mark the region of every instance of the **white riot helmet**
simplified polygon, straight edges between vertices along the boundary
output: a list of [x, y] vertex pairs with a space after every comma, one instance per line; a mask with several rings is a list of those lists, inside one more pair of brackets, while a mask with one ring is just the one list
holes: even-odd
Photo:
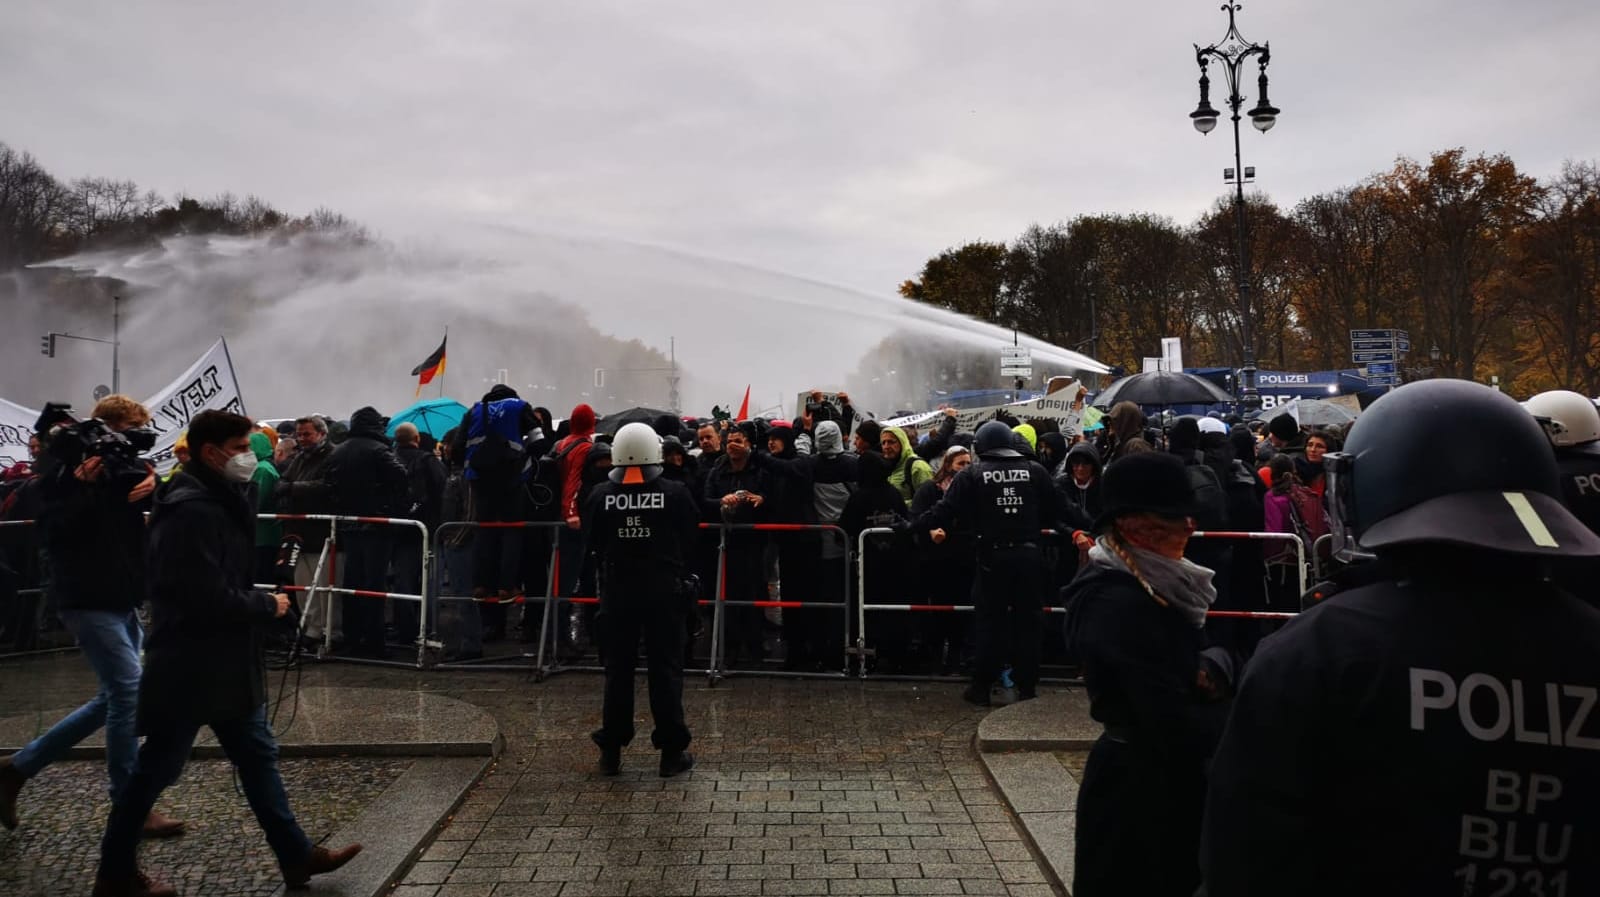
[[651, 427], [643, 423], [628, 423], [619, 430], [611, 445], [612, 467], [609, 477], [614, 482], [628, 484], [648, 482], [660, 475], [663, 461], [661, 439]]
[[1552, 444], [1558, 448], [1571, 447], [1600, 440], [1600, 413], [1592, 400], [1576, 392], [1564, 390], [1555, 390], [1537, 394], [1525, 402], [1524, 406], [1543, 426]]

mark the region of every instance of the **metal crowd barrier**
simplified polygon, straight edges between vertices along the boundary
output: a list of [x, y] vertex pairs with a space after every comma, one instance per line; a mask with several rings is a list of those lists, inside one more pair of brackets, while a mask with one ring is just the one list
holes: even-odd
[[[869, 604], [866, 600], [866, 538], [896, 534], [896, 529], [885, 527], [863, 529], [857, 543], [858, 573], [857, 633], [854, 653], [863, 659], [871, 653], [867, 646], [867, 612], [910, 612], [969, 613], [976, 611], [975, 605], [909, 604]], [[1294, 533], [1280, 533], [1220, 531], [1195, 531], [1190, 538], [1233, 539], [1268, 541], [1292, 540], [1295, 546], [1300, 593], [1307, 591], [1307, 564], [1304, 542]], [[1207, 617], [1282, 621], [1294, 618], [1297, 613], [1283, 612], [1210, 610]], [[1064, 615], [1065, 608], [1045, 603], [1041, 609], [1046, 615]], [[1041, 537], [1059, 536], [1056, 530], [1041, 530]], [[860, 674], [865, 677], [864, 664]]]
[[[537, 655], [523, 651], [514, 656], [477, 658], [439, 662], [434, 666], [445, 669], [466, 669], [486, 671], [524, 671], [533, 673], [536, 679], [542, 679], [544, 673], [543, 654], [545, 627], [549, 625], [551, 605], [559, 568], [559, 531], [566, 528], [564, 523], [556, 521], [447, 521], [434, 530], [435, 559], [432, 578], [425, 581], [437, 605], [447, 601], [470, 603], [475, 611], [478, 605], [516, 605], [545, 604], [541, 625], [541, 639]], [[496, 596], [444, 595], [441, 574], [446, 566], [437, 548], [443, 545], [447, 533], [463, 529], [512, 529], [529, 530], [548, 529], [554, 532], [543, 595], [520, 593], [508, 599], [502, 599]], [[461, 584], [451, 582], [451, 589], [459, 589]], [[521, 661], [534, 660], [532, 667]]]
[[[35, 602], [29, 623], [32, 627], [31, 636], [37, 638], [40, 634], [43, 618], [41, 613], [45, 591], [42, 587], [22, 588], [19, 580], [19, 588], [15, 594], [21, 606], [15, 609], [19, 614], [23, 606], [27, 606], [23, 599], [31, 599]], [[74, 651], [78, 649], [75, 644], [38, 648], [28, 648], [0, 653], [0, 660], [11, 658], [19, 658]], [[37, 525], [37, 520], [22, 520], [0, 521], [0, 528], [11, 528], [32, 527]], [[17, 644], [24, 635], [19, 631], [15, 631], [13, 645]], [[25, 623], [20, 617], [13, 622], [19, 627]]]
[[[800, 533], [811, 532], [836, 534], [847, 555], [850, 547], [848, 534], [838, 525], [788, 524], [719, 524], [701, 523], [701, 530], [720, 530], [718, 577], [714, 602], [700, 601], [702, 605], [709, 603], [714, 604], [709, 682], [714, 686], [727, 672], [742, 676], [776, 676], [792, 678], [843, 678], [848, 676], [850, 651], [849, 588], [850, 583], [848, 557], [843, 567], [843, 601], [767, 600], [728, 599], [726, 594], [727, 533], [743, 531], [783, 533]], [[764, 609], [773, 608], [787, 609], [828, 608], [840, 610], [842, 619], [842, 643], [846, 648], [839, 673], [810, 673], [794, 670], [774, 671], [743, 669], [734, 672], [726, 668], [725, 608], [742, 606]], [[780, 565], [780, 583], [783, 575]]]
[[[308, 514], [257, 514], [259, 520], [310, 522], [327, 522], [331, 531], [319, 557], [311, 585], [285, 587], [285, 591], [308, 594], [307, 604], [302, 612], [299, 631], [303, 635], [306, 621], [314, 611], [315, 599], [319, 593], [327, 596], [324, 612], [322, 642], [316, 659], [375, 665], [424, 668], [430, 665], [429, 651], [439, 646], [428, 638], [430, 623], [427, 598], [432, 567], [431, 543], [426, 525], [420, 521], [403, 518]], [[332, 571], [330, 561], [337, 554], [338, 523], [353, 523], [415, 528], [421, 535], [421, 594], [347, 588], [318, 584], [332, 578], [324, 576], [325, 571]], [[383, 600], [391, 599], [417, 602], [419, 606], [417, 638], [414, 643], [417, 651], [415, 664], [371, 658], [346, 657], [333, 655], [334, 608], [332, 598], [335, 594]], [[264, 588], [279, 588], [267, 584]]]
[[[1307, 573], [1307, 562], [1305, 546], [1299, 536], [1293, 533], [1221, 531], [1195, 531], [1190, 538], [1229, 539], [1259, 541], [1290, 541], [1294, 544], [1299, 588], [1297, 594], [1304, 595], [1308, 588]], [[1220, 615], [1225, 613], [1231, 616], [1242, 614], [1254, 614], [1256, 619], [1276, 619], [1277, 617], [1261, 617], [1264, 612], [1242, 612], [1212, 612]]]

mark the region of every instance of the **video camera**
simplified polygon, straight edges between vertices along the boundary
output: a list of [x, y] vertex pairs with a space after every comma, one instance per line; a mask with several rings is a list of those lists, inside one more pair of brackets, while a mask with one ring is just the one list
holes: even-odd
[[46, 444], [46, 452], [67, 471], [72, 471], [89, 458], [100, 458], [110, 483], [130, 490], [149, 474], [149, 469], [140, 456], [154, 447], [158, 433], [151, 428], [135, 428], [118, 432], [97, 417], [79, 421], [72, 420], [70, 406], [54, 406], [61, 412], [62, 422], [51, 428]]

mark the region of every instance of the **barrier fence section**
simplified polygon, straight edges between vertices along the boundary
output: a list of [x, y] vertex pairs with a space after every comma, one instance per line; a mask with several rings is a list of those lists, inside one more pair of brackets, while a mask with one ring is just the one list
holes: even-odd
[[[560, 531], [567, 526], [559, 521], [447, 521], [434, 530], [435, 560], [432, 577], [426, 581], [436, 606], [441, 606], [445, 602], [463, 602], [471, 604], [475, 613], [479, 605], [516, 605], [543, 604], [539, 643], [536, 655], [522, 651], [514, 658], [486, 657], [442, 662], [436, 665], [444, 669], [507, 670], [523, 671], [531, 669], [524, 663], [506, 663], [513, 659], [517, 661], [536, 660], [531, 670], [539, 679], [544, 674], [544, 640], [556, 600], [553, 596], [558, 582]], [[552, 537], [543, 594], [529, 595], [524, 592], [507, 599], [491, 596], [480, 597], [468, 594], [445, 595], [442, 583], [445, 567], [442, 548], [449, 533], [466, 529], [483, 530], [519, 529], [524, 530], [552, 530]], [[452, 582], [450, 588], [459, 591], [463, 584]]]
[[[863, 529], [858, 538], [857, 551], [858, 624], [855, 654], [864, 659], [867, 655], [867, 612], [975, 612], [975, 605], [903, 604], [869, 604], [866, 600], [866, 543], [868, 538], [896, 534], [896, 529], [885, 527]], [[1307, 591], [1307, 566], [1305, 546], [1297, 534], [1289, 533], [1214, 531], [1196, 531], [1190, 537], [1198, 539], [1225, 539], [1271, 541], [1291, 540], [1295, 546], [1300, 594]], [[1289, 620], [1298, 614], [1288, 612], [1210, 610], [1207, 617], [1218, 618], [1270, 620]], [[1047, 604], [1042, 608], [1046, 614], [1065, 615], [1065, 608]], [[1041, 530], [1041, 536], [1048, 537], [1060, 535], [1056, 530]]]
[[[430, 622], [427, 597], [432, 567], [431, 543], [426, 525], [421, 521], [404, 518], [374, 517], [315, 514], [258, 514], [258, 519], [265, 521], [327, 522], [330, 530], [310, 585], [282, 587], [284, 591], [307, 594], [307, 606], [303, 609], [299, 628], [302, 635], [307, 620], [314, 611], [315, 596], [319, 593], [329, 596], [324, 610], [322, 644], [318, 659], [331, 658], [334, 627], [334, 609], [332, 596], [339, 595], [383, 600], [390, 599], [417, 602], [419, 609], [415, 667], [420, 668], [427, 666], [429, 649], [437, 646], [428, 639]], [[399, 527], [418, 530], [421, 541], [421, 593], [409, 593], [339, 587], [329, 584], [319, 585], [324, 579], [323, 572], [331, 568], [327, 561], [336, 556], [340, 523]], [[412, 666], [379, 659], [348, 657], [338, 657], [341, 661], [389, 666]], [[267, 588], [281, 588], [270, 584]]]
[[[40, 635], [43, 622], [42, 618], [44, 589], [40, 586], [23, 588], [20, 579], [20, 571], [12, 571], [19, 575], [18, 587], [14, 593], [18, 606], [3, 608], [5, 612], [14, 614], [12, 621], [13, 646], [30, 643]], [[13, 651], [0, 653], [0, 658], [31, 656], [75, 650], [74, 644], [43, 648], [20, 648]], [[37, 527], [37, 520], [22, 520], [0, 521], [0, 528], [8, 528], [15, 531], [25, 527]], [[24, 625], [30, 626], [30, 631], [25, 633], [21, 630]]]
[[[700, 605], [714, 604], [709, 680], [713, 685], [729, 671], [726, 667], [726, 607], [774, 608], [800, 610], [811, 608], [838, 609], [841, 617], [842, 644], [846, 649], [841, 659], [840, 673], [821, 674], [790, 670], [783, 671], [739, 670], [738, 675], [778, 675], [794, 678], [839, 678], [849, 675], [849, 645], [850, 641], [849, 594], [850, 579], [848, 557], [850, 541], [847, 533], [838, 525], [798, 524], [721, 524], [701, 523], [700, 530], [720, 530], [718, 572], [714, 603], [701, 600]], [[741, 531], [775, 533], [815, 533], [836, 535], [847, 557], [843, 567], [841, 601], [789, 600], [751, 600], [727, 598], [727, 565], [728, 533]], [[780, 565], [780, 583], [783, 577]]]

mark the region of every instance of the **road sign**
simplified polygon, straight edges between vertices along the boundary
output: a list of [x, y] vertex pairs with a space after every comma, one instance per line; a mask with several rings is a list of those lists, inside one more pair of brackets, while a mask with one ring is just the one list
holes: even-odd
[[1396, 364], [1392, 362], [1384, 362], [1380, 363], [1369, 363], [1366, 367], [1368, 375], [1388, 375], [1396, 373]]
[[1357, 364], [1392, 363], [1397, 360], [1395, 352], [1385, 350], [1383, 351], [1358, 351], [1352, 353], [1353, 361]]
[[1027, 347], [1012, 346], [1001, 348], [1001, 375], [1008, 377], [1032, 377], [1031, 354], [1031, 349]]
[[1409, 353], [1411, 350], [1411, 344], [1409, 338], [1396, 338], [1396, 346], [1401, 353]]
[[1349, 334], [1352, 342], [1359, 340], [1378, 340], [1389, 341], [1404, 333], [1403, 331], [1398, 333], [1392, 329], [1368, 329], [1356, 330], [1352, 329]]
[[1366, 378], [1369, 386], [1390, 386], [1399, 385], [1400, 379], [1398, 374], [1382, 374], [1380, 375], [1370, 375]]
[[1388, 351], [1394, 347], [1395, 341], [1388, 339], [1353, 339], [1351, 342], [1351, 347], [1353, 351], [1366, 351], [1381, 350]]

